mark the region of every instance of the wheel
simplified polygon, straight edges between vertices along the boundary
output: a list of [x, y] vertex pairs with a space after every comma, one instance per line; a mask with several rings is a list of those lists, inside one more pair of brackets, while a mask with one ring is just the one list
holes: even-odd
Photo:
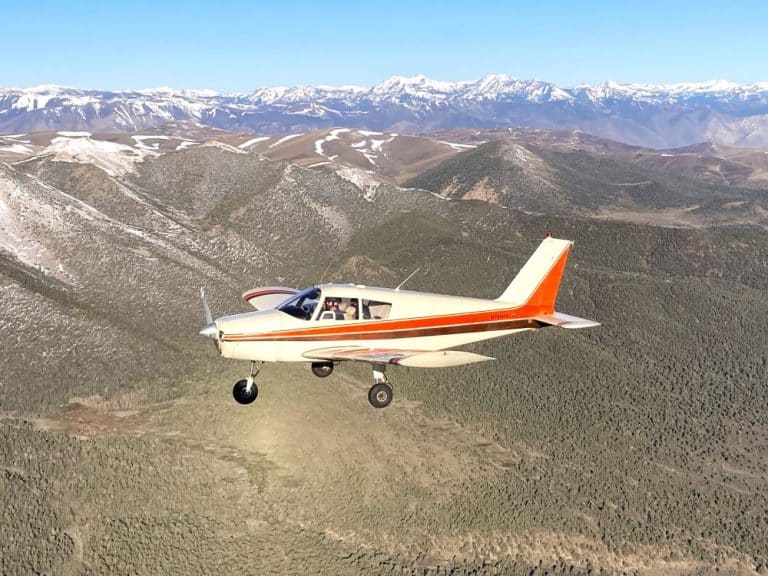
[[255, 383], [252, 386], [250, 392], [247, 391], [247, 380], [243, 379], [236, 383], [233, 388], [233, 395], [236, 401], [241, 404], [250, 404], [258, 397], [258, 389]]
[[393, 397], [393, 392], [392, 388], [389, 384], [382, 382], [374, 384], [370, 389], [368, 396], [370, 404], [376, 408], [383, 408], [389, 405]]
[[329, 362], [314, 362], [311, 366], [312, 371], [314, 375], [320, 378], [324, 378], [330, 375], [333, 371], [334, 367], [333, 363]]

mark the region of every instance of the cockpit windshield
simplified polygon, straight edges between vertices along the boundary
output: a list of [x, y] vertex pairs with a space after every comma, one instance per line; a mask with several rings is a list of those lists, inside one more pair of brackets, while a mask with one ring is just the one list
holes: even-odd
[[279, 306], [279, 310], [290, 315], [303, 320], [310, 320], [321, 296], [321, 289], [316, 287], [311, 287], [300, 292], [290, 299]]

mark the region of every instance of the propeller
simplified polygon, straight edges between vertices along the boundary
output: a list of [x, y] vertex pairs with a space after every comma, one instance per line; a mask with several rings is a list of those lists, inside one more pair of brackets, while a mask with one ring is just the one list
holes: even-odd
[[199, 332], [200, 335], [214, 340], [215, 346], [220, 353], [219, 331], [213, 319], [211, 311], [205, 295], [204, 287], [200, 287], [200, 294], [204, 317], [205, 325]]

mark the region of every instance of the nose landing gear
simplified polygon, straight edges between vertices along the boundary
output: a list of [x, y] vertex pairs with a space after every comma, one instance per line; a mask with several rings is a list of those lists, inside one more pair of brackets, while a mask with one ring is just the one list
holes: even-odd
[[240, 380], [233, 386], [233, 396], [237, 402], [244, 405], [252, 403], [258, 397], [258, 388], [253, 380], [260, 370], [261, 362], [257, 368], [255, 361], [252, 360], [249, 375], [247, 379]]

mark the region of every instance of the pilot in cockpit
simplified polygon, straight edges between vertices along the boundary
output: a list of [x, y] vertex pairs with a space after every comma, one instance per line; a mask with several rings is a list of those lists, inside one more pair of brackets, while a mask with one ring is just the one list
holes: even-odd
[[340, 298], [327, 297], [324, 301], [320, 317], [322, 319], [334, 319], [338, 320], [344, 317], [343, 313], [340, 309]]

